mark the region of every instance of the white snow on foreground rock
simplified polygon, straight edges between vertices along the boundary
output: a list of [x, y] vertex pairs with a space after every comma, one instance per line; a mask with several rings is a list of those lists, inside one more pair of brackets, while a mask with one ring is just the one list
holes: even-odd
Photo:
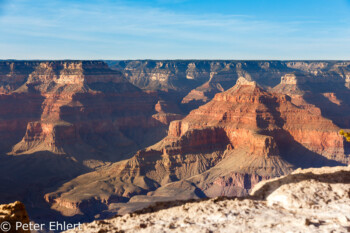
[[[150, 232], [154, 233], [163, 232], [278, 232], [350, 232], [350, 166], [348, 167], [328, 167], [313, 169], [297, 170], [289, 175], [259, 183], [252, 192], [252, 196], [244, 199], [221, 198], [182, 204], [181, 202], [163, 203], [136, 213], [122, 216], [107, 220], [96, 221], [83, 225], [80, 231], [76, 229], [68, 232]], [[174, 206], [167, 209], [167, 205]]]

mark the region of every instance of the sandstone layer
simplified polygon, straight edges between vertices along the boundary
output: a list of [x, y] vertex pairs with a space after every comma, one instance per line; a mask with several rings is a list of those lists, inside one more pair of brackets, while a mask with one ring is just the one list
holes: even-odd
[[7, 203], [18, 200], [28, 203], [34, 203], [35, 209], [43, 206], [47, 208], [43, 198], [44, 193], [56, 188], [62, 183], [79, 175], [102, 167], [116, 161], [131, 157], [137, 150], [153, 144], [165, 136], [168, 125], [171, 120], [182, 118], [182, 114], [174, 103], [162, 99], [156, 91], [143, 91], [126, 80], [121, 72], [110, 69], [106, 63], [101, 61], [0, 61], [0, 181], [2, 185], [0, 189], [0, 200]]
[[183, 110], [188, 111], [210, 101], [215, 94], [231, 88], [239, 77], [244, 77], [247, 79], [255, 81], [260, 85], [266, 88], [271, 88], [275, 86], [279, 83], [280, 77], [289, 74], [298, 74], [298, 76], [307, 76], [307, 82], [311, 81], [312, 85], [319, 83], [322, 85], [316, 85], [316, 89], [322, 88], [324, 92], [332, 92], [328, 89], [337, 86], [339, 90], [350, 87], [350, 62], [346, 61], [238, 61], [192, 60], [137, 60], [135, 61], [107, 61], [111, 68], [118, 70], [124, 73], [127, 79], [135, 85], [143, 89], [162, 90], [173, 90], [183, 97], [182, 104]]
[[96, 221], [83, 225], [81, 231], [77, 229], [68, 232], [172, 232], [347, 232], [350, 227], [350, 167], [337, 167], [333, 168], [326, 168], [298, 170], [289, 175], [259, 184], [251, 197], [243, 199], [235, 198], [220, 198], [186, 203], [182, 202], [161, 203], [135, 213], [116, 217], [108, 220]]
[[[205, 197], [246, 195], [258, 181], [285, 174], [298, 167], [346, 164], [349, 159], [350, 146], [336, 132], [341, 128], [350, 128], [349, 62], [335, 61], [106, 61], [0, 61], [0, 183], [0, 200], [5, 203], [21, 200], [26, 204], [31, 215], [35, 220], [43, 215], [55, 219], [62, 214], [80, 216], [86, 221], [92, 218], [101, 218], [138, 209], [154, 201]], [[183, 120], [183, 113], [196, 109]], [[237, 87], [231, 87], [238, 81]]]
[[333, 121], [333, 123], [342, 128], [350, 128], [350, 107], [348, 99], [350, 98], [350, 90], [344, 86], [342, 81], [335, 79], [331, 82], [328, 76], [318, 76], [316, 78], [309, 74], [295, 73], [292, 73], [282, 76], [280, 84], [275, 87], [270, 91], [285, 94], [291, 97], [294, 104], [302, 108], [310, 108], [317, 107], [322, 115], [323, 116]]
[[[9, 154], [17, 155], [24, 154], [30, 154], [40, 151], [47, 151], [57, 154], [74, 154], [77, 160], [85, 160], [94, 159], [99, 160], [98, 155], [107, 157], [111, 161], [120, 159], [117, 154], [127, 153], [132, 147], [136, 147], [142, 139], [131, 136], [134, 132], [130, 133], [134, 129], [142, 128], [146, 131], [153, 127], [160, 127], [164, 124], [152, 117], [157, 100], [156, 93], [146, 93], [129, 83], [120, 72], [111, 70], [102, 62], [70, 62], [34, 62], [30, 63], [32, 70], [28, 75], [19, 76], [16, 72], [20, 62], [9, 63], [10, 70], [6, 77], [10, 80], [2, 96], [9, 107], [5, 114], [8, 119], [0, 134], [4, 136], [5, 132], [11, 131], [18, 141], [14, 144], [6, 143], [13, 146]], [[28, 99], [32, 103], [28, 104], [16, 96], [22, 96], [22, 99]], [[12, 81], [12, 76], [23, 78], [16, 82]], [[25, 103], [25, 110], [19, 107]], [[78, 158], [83, 154], [86, 158]], [[21, 133], [23, 138], [18, 140]], [[14, 100], [9, 103], [9, 98]], [[10, 117], [13, 113], [14, 117]]]
[[291, 98], [284, 94], [270, 93], [264, 90], [255, 82], [242, 77], [237, 80], [237, 85], [222, 93], [216, 94], [213, 100], [193, 111], [182, 120], [171, 122], [167, 137], [154, 145], [139, 151], [130, 159], [113, 164], [110, 168], [85, 174], [61, 186], [57, 191], [45, 195], [47, 201], [52, 204], [54, 209], [68, 215], [101, 213], [103, 209], [106, 215], [113, 213], [125, 213], [142, 207], [158, 200], [168, 200], [223, 196], [245, 196], [255, 184], [262, 180], [287, 174], [297, 167], [306, 167], [347, 164], [350, 162], [344, 148], [346, 144], [342, 136], [338, 134], [339, 128], [330, 120], [323, 117], [317, 107], [301, 108], [292, 103]]

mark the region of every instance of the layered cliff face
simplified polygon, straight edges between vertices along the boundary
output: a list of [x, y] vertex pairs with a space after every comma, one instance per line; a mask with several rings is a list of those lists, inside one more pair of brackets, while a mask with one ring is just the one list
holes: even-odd
[[[99, 160], [97, 154], [102, 154], [106, 157], [101, 160], [108, 160], [113, 161], [118, 160], [118, 154], [126, 153], [139, 146], [144, 139], [140, 136], [133, 137], [134, 129], [148, 131], [153, 128], [167, 125], [171, 119], [180, 119], [178, 115], [168, 116], [166, 111], [162, 111], [164, 118], [151, 116], [156, 113], [158, 97], [156, 93], [143, 92], [128, 82], [119, 71], [110, 70], [104, 62], [70, 62], [19, 62], [2, 62], [3, 90], [1, 96], [6, 113], [2, 113], [8, 120], [2, 122], [3, 127], [0, 134], [5, 140], [3, 151], [13, 155], [29, 154], [41, 151], [47, 151], [57, 154], [67, 154], [74, 155], [79, 161], [95, 157]], [[9, 131], [13, 132], [11, 139], [4, 134]], [[83, 151], [87, 158], [79, 156]], [[9, 146], [14, 146], [9, 152]]]
[[[273, 94], [263, 90], [254, 82], [241, 77], [237, 81], [237, 85], [222, 93], [216, 94], [213, 100], [193, 111], [182, 120], [170, 122], [168, 136], [156, 144], [144, 150], [139, 151], [133, 158], [114, 164], [109, 168], [83, 175], [65, 184], [57, 191], [46, 195], [46, 199], [56, 209], [65, 214], [75, 214], [80, 213], [91, 214], [98, 209], [106, 209], [108, 205], [111, 212], [118, 213], [123, 209], [132, 209], [157, 200], [185, 199], [219, 195], [236, 196], [246, 195], [253, 186], [261, 180], [289, 173], [295, 167], [302, 167], [344, 164], [350, 163], [349, 158], [344, 151], [344, 139], [338, 134], [339, 128], [330, 120], [323, 117], [318, 108], [307, 109], [296, 106], [288, 95], [280, 94]], [[117, 206], [113, 211], [110, 205], [114, 202], [125, 201], [132, 197], [127, 204]]]
[[176, 120], [182, 119], [183, 117], [182, 112], [179, 108], [177, 104], [174, 102], [169, 101], [159, 100], [155, 106], [155, 109], [157, 113], [152, 116], [153, 118], [166, 125], [169, 125], [171, 121]]
[[[6, 202], [20, 200], [26, 203], [34, 203], [36, 208], [46, 207], [43, 198], [44, 193], [57, 187], [62, 182], [73, 178], [79, 175], [102, 167], [116, 161], [131, 157], [139, 149], [151, 145], [165, 136], [169, 122], [174, 119], [182, 119], [181, 111], [171, 106], [171, 102], [162, 100], [157, 92], [143, 91], [127, 81], [119, 71], [111, 70], [106, 63], [98, 61], [12, 61], [1, 61], [0, 66], [0, 179], [2, 186], [0, 200]], [[43, 213], [37, 212], [39, 216]]]
[[[179, 122], [173, 122], [169, 128], [169, 135], [176, 136], [181, 136], [192, 129], [214, 126], [219, 126], [223, 127], [230, 142], [234, 148], [245, 146], [249, 147], [251, 151], [256, 152], [260, 149], [265, 154], [264, 146], [270, 146], [270, 148], [274, 148], [275, 143], [280, 144], [279, 140], [285, 141], [286, 147], [289, 142], [295, 141], [311, 151], [325, 156], [340, 155], [344, 154], [343, 147], [343, 141], [339, 136], [337, 131], [339, 128], [333, 124], [331, 120], [324, 118], [319, 110], [315, 107], [309, 109], [299, 108], [293, 104], [289, 96], [281, 94], [272, 94], [263, 90], [254, 82], [241, 78], [237, 82], [236, 86], [221, 94], [217, 94], [211, 102], [190, 113], [185, 119]], [[283, 143], [283, 146], [277, 146], [280, 150], [285, 148]], [[280, 153], [272, 149], [270, 153]], [[321, 137], [314, 137], [319, 133]], [[242, 140], [245, 138], [252, 138], [249, 140]]]
[[191, 61], [187, 60], [181, 61], [163, 61], [142, 60], [138, 61], [107, 61], [111, 68], [122, 71], [125, 75], [127, 79], [140, 88], [151, 89], [170, 89], [182, 91], [189, 91], [198, 87], [209, 81], [215, 84], [220, 84], [225, 90], [233, 86], [238, 78], [242, 76], [248, 79], [259, 80], [261, 84], [265, 83], [273, 86], [277, 84], [280, 76], [286, 72], [290, 72], [294, 69], [287, 66], [286, 62], [272, 61], [203, 61], [197, 60]]
[[244, 77], [249, 80], [255, 81], [260, 85], [267, 88], [272, 88], [278, 84], [281, 76], [296, 73], [300, 76], [309, 76], [311, 83], [321, 83], [321, 85], [315, 85], [315, 90], [326, 92], [331, 92], [330, 87], [338, 86], [336, 89], [349, 88], [350, 78], [350, 62], [324, 61], [221, 61], [202, 61], [198, 60], [190, 61], [168, 61], [137, 60], [139, 61], [107, 61], [111, 68], [123, 72], [128, 80], [137, 86], [143, 89], [159, 90], [160, 89], [173, 90], [183, 97], [181, 106], [184, 111], [190, 111], [211, 100], [215, 94], [228, 89], [233, 86], [239, 77]]
[[[348, 100], [350, 97], [350, 90], [344, 86], [344, 80], [340, 80], [335, 78], [331, 81], [331, 77], [324, 74], [316, 77], [317, 79], [313, 76], [300, 73], [291, 73], [283, 76], [282, 75], [280, 84], [273, 88], [271, 91], [287, 95], [291, 97], [294, 104], [302, 108], [309, 109], [315, 109], [315, 111], [320, 111], [321, 115], [333, 121], [333, 123], [342, 128], [350, 128], [350, 106]], [[314, 71], [317, 75], [318, 72]], [[344, 76], [346, 76], [345, 72]]]
[[279, 62], [269, 62], [261, 61], [261, 62], [247, 61], [162, 61], [142, 60], [144, 61], [107, 61], [111, 68], [121, 71], [130, 82], [143, 89], [154, 90], [171, 90], [176, 91], [181, 98], [180, 100], [182, 110], [188, 112], [211, 100], [215, 94], [228, 89], [234, 85], [239, 77], [244, 77], [248, 79], [257, 80], [264, 85], [276, 85], [280, 76], [287, 72], [291, 72], [293, 70], [287, 67], [286, 64]]

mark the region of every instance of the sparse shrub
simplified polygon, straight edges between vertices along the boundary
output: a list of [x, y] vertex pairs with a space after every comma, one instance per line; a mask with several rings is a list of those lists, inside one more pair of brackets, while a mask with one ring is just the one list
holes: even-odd
[[342, 128], [339, 132], [339, 134], [343, 136], [347, 142], [350, 142], [350, 132], [345, 132]]

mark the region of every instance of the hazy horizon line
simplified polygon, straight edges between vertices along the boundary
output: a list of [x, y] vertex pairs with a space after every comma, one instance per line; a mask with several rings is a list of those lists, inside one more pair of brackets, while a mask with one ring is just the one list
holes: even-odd
[[205, 59], [197, 58], [185, 58], [165, 59], [159, 58], [155, 59], [151, 58], [147, 58], [127, 59], [69, 59], [71, 58], [63, 59], [11, 59], [6, 59], [0, 58], [0, 61], [346, 61], [350, 62], [350, 59], [213, 59], [203, 58]]

